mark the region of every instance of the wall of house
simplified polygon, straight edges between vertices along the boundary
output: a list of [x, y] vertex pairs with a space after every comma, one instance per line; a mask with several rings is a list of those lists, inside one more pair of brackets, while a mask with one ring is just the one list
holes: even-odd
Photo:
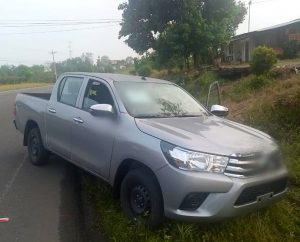
[[[225, 58], [226, 62], [244, 62], [251, 61], [251, 54], [256, 45], [254, 39], [251, 37], [247, 37], [245, 38], [240, 40], [234, 41], [229, 46], [225, 48]], [[248, 48], [247, 46], [248, 44]]]
[[[237, 40], [233, 40], [230, 45], [225, 48], [225, 62], [244, 62], [251, 61], [251, 54], [256, 47], [264, 45], [275, 49], [278, 53], [282, 52], [282, 48], [284, 44], [291, 40], [296, 40], [300, 42], [300, 22], [299, 22], [283, 27], [268, 30], [264, 31], [256, 32], [249, 33], [248, 37], [246, 33], [241, 39]], [[247, 54], [247, 41], [249, 45], [248, 52]]]

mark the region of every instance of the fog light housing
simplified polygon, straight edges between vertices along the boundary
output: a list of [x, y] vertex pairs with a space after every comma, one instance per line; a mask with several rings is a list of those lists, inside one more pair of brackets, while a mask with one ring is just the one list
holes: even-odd
[[182, 202], [179, 208], [180, 210], [193, 211], [194, 211], [200, 207], [207, 197], [208, 197], [209, 193], [191, 193], [187, 195]]

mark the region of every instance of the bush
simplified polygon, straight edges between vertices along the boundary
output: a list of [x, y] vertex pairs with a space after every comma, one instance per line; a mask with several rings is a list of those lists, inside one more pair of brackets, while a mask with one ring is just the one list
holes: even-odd
[[266, 86], [271, 83], [271, 81], [267, 76], [263, 75], [257, 75], [259, 76], [254, 76], [251, 80], [249, 84], [250, 89], [254, 90], [258, 90]]
[[150, 66], [148, 65], [143, 65], [145, 66], [141, 66], [137, 71], [138, 75], [146, 77], [149, 77], [151, 74], [152, 70]]
[[297, 41], [290, 41], [286, 43], [283, 47], [283, 58], [287, 59], [291, 59], [296, 58], [299, 50], [299, 45]]
[[251, 64], [251, 68], [254, 74], [259, 75], [263, 75], [269, 73], [273, 66], [277, 63], [277, 59], [276, 54], [273, 49], [263, 46], [259, 47], [258, 47], [253, 51]]

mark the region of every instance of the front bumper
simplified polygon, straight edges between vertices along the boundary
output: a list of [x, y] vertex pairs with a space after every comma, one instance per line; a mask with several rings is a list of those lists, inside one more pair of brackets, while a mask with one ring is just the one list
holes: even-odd
[[[187, 221], [215, 221], [230, 217], [239, 216], [266, 206], [271, 204], [281, 199], [287, 190], [285, 184], [282, 190], [275, 189], [275, 192], [268, 192], [273, 189], [267, 184], [273, 184], [283, 179], [287, 178], [287, 171], [284, 167], [275, 172], [260, 176], [243, 179], [229, 177], [222, 174], [191, 172], [187, 172], [179, 170], [168, 165], [156, 172], [157, 177], [161, 186], [164, 201], [165, 215], [170, 218]], [[190, 211], [180, 209], [182, 202], [187, 195], [193, 193], [210, 193], [196, 210]], [[238, 202], [243, 191], [249, 191], [251, 199], [256, 191], [258, 196], [245, 203]]]

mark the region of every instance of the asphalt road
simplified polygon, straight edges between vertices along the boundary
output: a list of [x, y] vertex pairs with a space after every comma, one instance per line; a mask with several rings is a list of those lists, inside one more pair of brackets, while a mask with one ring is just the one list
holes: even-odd
[[[9, 217], [10, 221], [7, 223], [0, 223], [0, 241], [10, 242], [11, 241], [50, 242], [61, 241], [87, 241], [83, 231], [78, 200], [78, 182], [75, 169], [63, 160], [55, 156], [51, 158], [48, 164], [42, 167], [36, 167], [30, 164], [27, 154], [26, 148], [22, 146], [22, 136], [14, 127], [12, 122], [13, 118], [13, 106], [16, 94], [21, 91], [0, 92], [0, 218]], [[43, 89], [27, 90], [25, 92], [47, 92], [52, 88], [41, 88]]]

